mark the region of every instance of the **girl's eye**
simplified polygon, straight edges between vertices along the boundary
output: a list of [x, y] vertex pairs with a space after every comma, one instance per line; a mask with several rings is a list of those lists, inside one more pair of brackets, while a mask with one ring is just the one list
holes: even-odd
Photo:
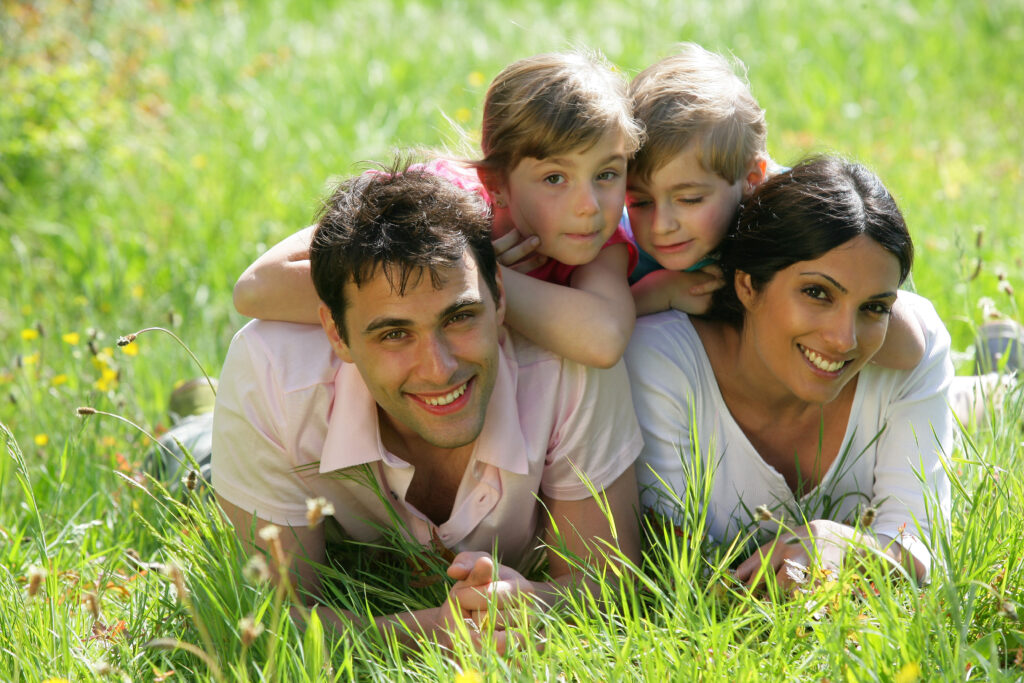
[[561, 174], [550, 174], [544, 178], [544, 182], [548, 184], [555, 185], [562, 183], [564, 180], [564, 176]]
[[692, 205], [695, 204], [699, 204], [703, 201], [704, 197], [702, 195], [697, 197], [683, 197], [678, 200], [682, 203]]
[[646, 208], [652, 205], [652, 200], [645, 198], [631, 198], [627, 197], [626, 203], [628, 208], [633, 209]]

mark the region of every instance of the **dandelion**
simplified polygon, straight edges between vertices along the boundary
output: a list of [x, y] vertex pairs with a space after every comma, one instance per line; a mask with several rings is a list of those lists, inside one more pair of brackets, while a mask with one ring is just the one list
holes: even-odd
[[36, 351], [35, 353], [22, 357], [21, 361], [24, 366], [28, 366], [37, 364], [39, 362], [41, 355], [39, 351]]
[[246, 616], [240, 620], [238, 626], [241, 633], [241, 639], [244, 647], [248, 647], [261, 635], [264, 630], [264, 626], [260, 623], [256, 622], [254, 618], [250, 616]]
[[921, 672], [920, 665], [915, 662], [911, 662], [904, 665], [896, 675], [893, 680], [897, 683], [912, 683], [918, 679]]
[[755, 508], [755, 516], [758, 521], [763, 522], [771, 521], [773, 517], [772, 513], [767, 506], [762, 504]]
[[52, 677], [43, 680], [42, 683], [70, 683], [67, 678], [59, 677]]
[[484, 84], [485, 80], [485, 76], [479, 71], [472, 71], [467, 77], [467, 82], [469, 86], [475, 88], [479, 87]]
[[472, 115], [471, 111], [468, 108], [462, 107], [456, 110], [455, 115], [456, 120], [460, 123], [467, 123], [471, 119]]
[[144, 294], [144, 288], [140, 285], [134, 285], [131, 290], [131, 297], [137, 300], [142, 298]]
[[39, 333], [37, 329], [31, 328], [28, 328], [21, 330], [21, 336], [22, 340], [27, 341], [33, 341], [39, 338]]
[[314, 527], [318, 525], [325, 516], [332, 516], [335, 512], [334, 506], [323, 497], [307, 499], [307, 517], [310, 527]]
[[472, 669], [468, 669], [457, 674], [454, 679], [455, 683], [482, 683], [483, 677], [479, 671]]
[[60, 386], [68, 383], [69, 379], [67, 374], [62, 373], [54, 376], [51, 380], [52, 386]]
[[266, 584], [271, 578], [270, 570], [263, 555], [256, 554], [250, 557], [243, 569], [243, 575], [250, 583], [259, 584]]
[[40, 433], [35, 435], [34, 442], [36, 446], [43, 447], [49, 443], [49, 439], [48, 435], [44, 433]]
[[123, 353], [128, 356], [137, 356], [139, 352], [139, 346], [133, 343], [128, 345], [121, 347]]
[[866, 507], [862, 513], [860, 522], [862, 527], [868, 527], [872, 525], [876, 518], [877, 510], [873, 507]]
[[47, 574], [46, 569], [33, 565], [28, 568], [28, 586], [27, 591], [29, 597], [33, 597], [38, 593], [43, 582]]

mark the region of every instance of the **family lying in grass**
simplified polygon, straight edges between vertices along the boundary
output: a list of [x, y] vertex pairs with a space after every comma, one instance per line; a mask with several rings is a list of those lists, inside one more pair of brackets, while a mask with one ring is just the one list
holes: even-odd
[[[923, 582], [930, 572], [929, 538], [948, 516], [951, 490], [942, 464], [953, 444], [951, 339], [928, 301], [899, 289], [910, 272], [914, 249], [901, 213], [880, 179], [859, 164], [824, 156], [779, 169], [766, 154], [764, 113], [726, 60], [692, 44], [625, 83], [602, 60], [581, 54], [543, 55], [513, 63], [493, 80], [484, 106], [480, 160], [398, 161], [342, 182], [320, 210], [316, 223], [274, 247], [247, 270], [235, 288], [236, 307], [257, 319], [236, 334], [224, 365], [214, 420], [212, 480], [219, 501], [243, 541], [265, 549], [269, 542], [254, 532], [271, 523], [285, 528], [275, 543], [296, 557], [293, 579], [314, 596], [319, 583], [312, 563], [325, 562], [324, 528], [308, 522], [307, 500], [322, 498], [349, 539], [370, 542], [397, 525], [412, 540], [452, 550], [450, 599], [433, 609], [379, 616], [376, 624], [410, 637], [448, 638], [453, 629], [516, 609], [525, 598], [549, 606], [560, 592], [587, 589], [577, 566], [640, 561], [640, 510], [654, 510], [668, 523], [679, 523], [680, 499], [692, 477], [711, 477], [706, 529], [684, 529], [729, 544], [738, 536], [752, 539], [752, 553], [735, 569], [738, 581], [800, 583], [810, 569], [838, 570], [846, 556], [878, 556]], [[520, 573], [541, 551], [547, 555], [547, 581], [530, 581]], [[361, 617], [331, 613], [341, 624]]]

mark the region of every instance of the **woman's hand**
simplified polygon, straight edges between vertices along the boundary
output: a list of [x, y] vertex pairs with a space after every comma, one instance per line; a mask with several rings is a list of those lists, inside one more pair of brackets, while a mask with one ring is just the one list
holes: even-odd
[[540, 240], [536, 235], [525, 238], [515, 229], [492, 241], [497, 258], [500, 264], [524, 274], [528, 273], [543, 265], [547, 260], [546, 256], [534, 252], [540, 244]]
[[[837, 573], [847, 553], [854, 549], [863, 548], [863, 544], [874, 540], [860, 534], [852, 527], [829, 520], [814, 520], [763, 545], [737, 568], [735, 576], [751, 589], [763, 581], [769, 570], [775, 575], [779, 586], [787, 591], [792, 592], [810, 580], [813, 570], [824, 573]], [[761, 572], [762, 562], [766, 568]]]

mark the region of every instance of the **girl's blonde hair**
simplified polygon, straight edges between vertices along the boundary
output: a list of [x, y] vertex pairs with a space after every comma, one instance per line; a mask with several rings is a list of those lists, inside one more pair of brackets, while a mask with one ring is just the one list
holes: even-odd
[[623, 134], [630, 157], [639, 148], [643, 131], [632, 116], [625, 79], [598, 53], [572, 52], [539, 55], [517, 61], [505, 68], [492, 82], [486, 95], [482, 122], [481, 143], [484, 158], [474, 165], [481, 170], [503, 173], [511, 171], [523, 158], [530, 157], [541, 159], [590, 146], [611, 130]]
[[[765, 114], [752, 94], [745, 76], [738, 75], [726, 58], [692, 43], [680, 45], [680, 52], [654, 64], [636, 76], [629, 86], [634, 115], [646, 131], [646, 139], [629, 168], [629, 173], [644, 181], [694, 141], [698, 142], [698, 159], [705, 170], [715, 173], [730, 183], [740, 180], [755, 157], [766, 156], [766, 127]], [[746, 72], [742, 63], [736, 60], [739, 71]]]

